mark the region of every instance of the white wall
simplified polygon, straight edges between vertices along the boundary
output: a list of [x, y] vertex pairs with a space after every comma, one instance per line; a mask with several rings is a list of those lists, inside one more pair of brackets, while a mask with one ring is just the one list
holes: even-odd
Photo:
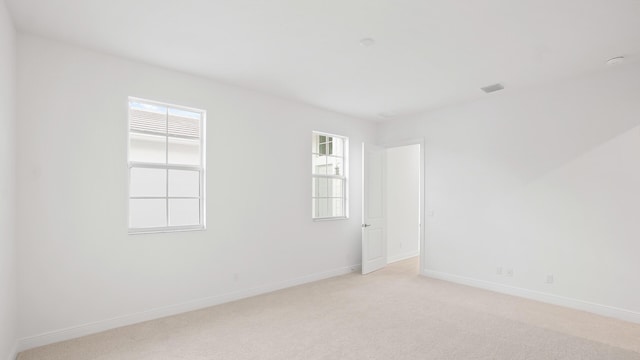
[[[425, 136], [426, 210], [433, 212], [426, 225], [426, 274], [587, 309], [640, 322], [640, 287], [635, 286], [640, 269], [640, 220], [640, 64], [629, 64], [550, 86], [490, 95], [485, 100], [446, 109], [383, 125], [379, 128], [379, 141], [384, 143]], [[547, 275], [554, 275], [554, 284], [546, 284]], [[503, 267], [503, 275], [497, 275], [497, 267]], [[513, 269], [513, 277], [507, 276], [508, 269]]]
[[15, 109], [15, 66], [16, 56], [15, 33], [10, 16], [5, 6], [4, 1], [0, 1], [0, 360], [13, 358], [16, 335], [16, 267], [15, 263], [16, 251], [15, 220], [15, 145], [14, 141], [16, 120]]
[[386, 186], [387, 200], [387, 256], [388, 262], [392, 262], [418, 255], [420, 238], [419, 219], [419, 202], [420, 196], [419, 192], [420, 178], [420, 144], [388, 148], [386, 156], [387, 162]]
[[[350, 271], [352, 265], [360, 263], [361, 185], [361, 141], [374, 139], [375, 127], [370, 123], [191, 76], [76, 48], [23, 34], [18, 39], [18, 189], [20, 337], [24, 348], [159, 315], [206, 305], [263, 290]], [[207, 205], [207, 231], [145, 235], [127, 235], [127, 96], [168, 102], [207, 110]], [[311, 130], [347, 135], [351, 142], [350, 220], [313, 222], [311, 218]]]

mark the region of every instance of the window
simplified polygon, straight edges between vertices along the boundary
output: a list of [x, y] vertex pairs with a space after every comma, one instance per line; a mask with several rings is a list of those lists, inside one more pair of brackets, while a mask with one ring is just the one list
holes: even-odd
[[312, 141], [312, 215], [313, 219], [336, 219], [348, 217], [347, 196], [347, 160], [348, 138], [339, 136], [315, 132], [313, 132]]
[[128, 154], [129, 176], [129, 233], [200, 230], [205, 228], [205, 141], [205, 111], [133, 98], [129, 98], [129, 145]]

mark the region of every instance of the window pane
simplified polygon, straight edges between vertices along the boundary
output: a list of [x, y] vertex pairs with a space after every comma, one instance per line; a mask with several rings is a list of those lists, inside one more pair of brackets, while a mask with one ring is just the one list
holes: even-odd
[[313, 174], [323, 175], [330, 174], [328, 171], [327, 161], [327, 157], [325, 156], [312, 155], [313, 168], [312, 170]]
[[168, 158], [170, 164], [195, 165], [200, 165], [201, 154], [200, 153], [200, 139], [191, 140], [193, 139], [171, 138], [170, 136], [169, 141], [169, 149]]
[[200, 190], [200, 174], [198, 171], [176, 170], [169, 170], [169, 197], [198, 197]]
[[313, 178], [312, 181], [312, 196], [317, 197], [327, 197], [329, 193], [328, 190], [328, 184], [329, 182], [327, 178]]
[[328, 216], [328, 210], [329, 204], [328, 199], [322, 198], [320, 199], [312, 199], [313, 213], [315, 218], [329, 217]]
[[344, 198], [330, 199], [332, 198], [321, 198], [312, 200], [313, 212], [315, 218], [341, 217], [345, 216], [344, 211]]
[[326, 141], [325, 150], [324, 154], [330, 154], [332, 153], [333, 145], [333, 138], [331, 137], [326, 137]]
[[320, 135], [319, 134], [318, 141], [318, 149], [319, 149], [318, 153], [322, 155], [332, 154], [333, 144], [333, 138], [328, 136]]
[[129, 111], [130, 129], [145, 132], [154, 132], [162, 134], [166, 133], [167, 108], [163, 106], [134, 102], [129, 102]]
[[169, 116], [177, 116], [185, 118], [194, 119], [200, 119], [202, 115], [198, 112], [187, 110], [173, 108], [169, 108], [168, 111], [169, 112]]
[[167, 107], [162, 105], [157, 104], [153, 104], [140, 101], [133, 100], [129, 102], [130, 109], [133, 110], [145, 111], [146, 112], [162, 114], [166, 114], [167, 110]]
[[201, 134], [201, 116], [199, 113], [177, 109], [169, 108], [169, 118], [168, 131], [170, 135], [190, 136], [189, 137], [199, 138]]
[[343, 197], [343, 188], [344, 180], [340, 179], [329, 179], [328, 182], [327, 197]]
[[166, 196], [166, 170], [162, 169], [138, 168], [130, 168], [130, 197], [135, 197], [152, 196], [156, 197], [161, 196]]
[[344, 156], [344, 141], [342, 138], [334, 137], [332, 139], [332, 145], [329, 150], [328, 155]]
[[130, 219], [130, 228], [139, 228], [162, 227], [166, 226], [166, 200], [162, 199], [129, 199]]
[[337, 175], [344, 176], [344, 162], [342, 158], [336, 157], [327, 157], [327, 174], [332, 175]]
[[329, 212], [331, 217], [339, 217], [344, 216], [343, 206], [344, 200], [344, 199], [330, 199], [329, 202]]
[[199, 199], [169, 199], [169, 226], [175, 226], [198, 225], [200, 222], [200, 216]]
[[161, 163], [166, 163], [166, 139], [164, 136], [130, 133], [130, 137], [129, 160], [136, 162]]

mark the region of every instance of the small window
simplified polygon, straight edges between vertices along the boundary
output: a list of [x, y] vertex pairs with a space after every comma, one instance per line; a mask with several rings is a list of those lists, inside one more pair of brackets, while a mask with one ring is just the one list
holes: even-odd
[[159, 232], [193, 230], [205, 229], [205, 157], [205, 111], [165, 104], [133, 98], [129, 98], [129, 144], [128, 155], [129, 177], [129, 233]]
[[348, 217], [347, 196], [347, 177], [348, 173], [347, 160], [348, 138], [324, 133], [313, 132], [312, 137], [312, 219], [339, 219]]

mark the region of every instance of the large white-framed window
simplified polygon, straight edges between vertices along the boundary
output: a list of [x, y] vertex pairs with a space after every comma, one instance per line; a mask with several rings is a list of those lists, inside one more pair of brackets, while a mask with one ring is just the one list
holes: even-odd
[[131, 97], [128, 100], [129, 135], [128, 152], [129, 184], [129, 233], [169, 232], [174, 231], [201, 230], [205, 229], [205, 134], [206, 112], [202, 110]]
[[343, 136], [313, 131], [312, 134], [312, 218], [315, 220], [344, 219], [348, 218], [348, 203], [347, 199], [348, 191], [348, 138]]

